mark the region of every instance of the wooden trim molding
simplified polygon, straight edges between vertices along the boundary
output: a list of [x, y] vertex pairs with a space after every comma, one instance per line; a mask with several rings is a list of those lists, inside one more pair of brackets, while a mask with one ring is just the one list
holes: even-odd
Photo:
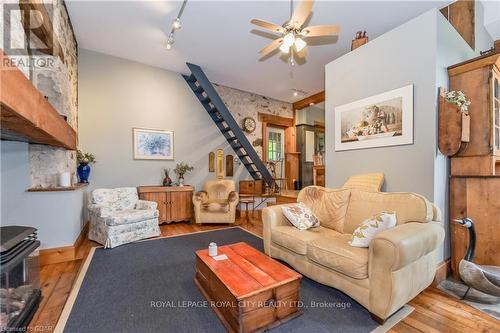
[[294, 119], [292, 118], [285, 117], [273, 115], [258, 112], [258, 120], [262, 122], [272, 126], [276, 126], [289, 127], [294, 126]]
[[87, 237], [88, 232], [89, 228], [89, 222], [87, 222], [82, 229], [79, 235], [72, 246], [68, 246], [60, 247], [55, 248], [43, 249], [39, 251], [39, 261], [41, 266], [50, 264], [54, 264], [78, 259], [77, 257], [79, 249], [82, 245]]
[[299, 110], [306, 107], [311, 105], [311, 103], [316, 104], [325, 101], [325, 91], [320, 92], [293, 103], [293, 109], [295, 110]]
[[448, 259], [438, 264], [436, 271], [435, 277], [432, 283], [432, 287], [437, 287], [441, 282], [447, 279], [447, 278], [451, 273], [451, 261], [452, 260]]

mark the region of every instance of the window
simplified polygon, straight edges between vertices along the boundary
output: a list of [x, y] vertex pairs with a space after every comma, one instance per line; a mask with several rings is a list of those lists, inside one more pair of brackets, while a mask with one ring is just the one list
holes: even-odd
[[267, 139], [267, 157], [268, 161], [280, 161], [283, 157], [284, 142], [283, 141], [284, 132], [282, 129], [268, 128]]

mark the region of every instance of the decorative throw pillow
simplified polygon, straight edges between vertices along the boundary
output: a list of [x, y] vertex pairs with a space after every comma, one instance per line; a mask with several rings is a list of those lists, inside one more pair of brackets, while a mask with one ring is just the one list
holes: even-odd
[[296, 204], [282, 207], [283, 213], [292, 224], [297, 228], [301, 230], [306, 230], [310, 228], [319, 227], [320, 223], [318, 219], [308, 207], [302, 203], [298, 203]]
[[383, 212], [378, 214], [377, 214], [364, 221], [354, 230], [352, 238], [349, 244], [355, 247], [368, 247], [373, 238], [380, 232], [395, 227], [397, 221], [395, 212]]

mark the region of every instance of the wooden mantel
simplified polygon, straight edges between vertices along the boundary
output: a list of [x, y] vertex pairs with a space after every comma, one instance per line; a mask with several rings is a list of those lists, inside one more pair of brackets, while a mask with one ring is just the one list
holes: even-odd
[[2, 139], [21, 141], [33, 143], [44, 144], [65, 148], [71, 150], [76, 150], [76, 131], [70, 126], [44, 97], [24, 75], [17, 67], [12, 66], [6, 57], [2, 49], [0, 49], [0, 121], [2, 133]]

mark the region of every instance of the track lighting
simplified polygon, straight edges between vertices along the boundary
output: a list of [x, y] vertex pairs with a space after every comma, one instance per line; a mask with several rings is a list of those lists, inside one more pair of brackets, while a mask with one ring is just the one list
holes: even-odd
[[176, 30], [180, 29], [182, 26], [182, 25], [181, 21], [179, 17], [178, 17], [172, 21], [172, 28]]
[[181, 29], [182, 25], [181, 20], [180, 20], [188, 0], [184, 0], [177, 16], [172, 22], [171, 25], [171, 30], [167, 40], [166, 48], [167, 50], [171, 50], [173, 46], [174, 42], [174, 35], [177, 30]]
[[171, 50], [173, 46], [174, 42], [174, 36], [172, 32], [168, 37], [166, 46], [167, 50]]

